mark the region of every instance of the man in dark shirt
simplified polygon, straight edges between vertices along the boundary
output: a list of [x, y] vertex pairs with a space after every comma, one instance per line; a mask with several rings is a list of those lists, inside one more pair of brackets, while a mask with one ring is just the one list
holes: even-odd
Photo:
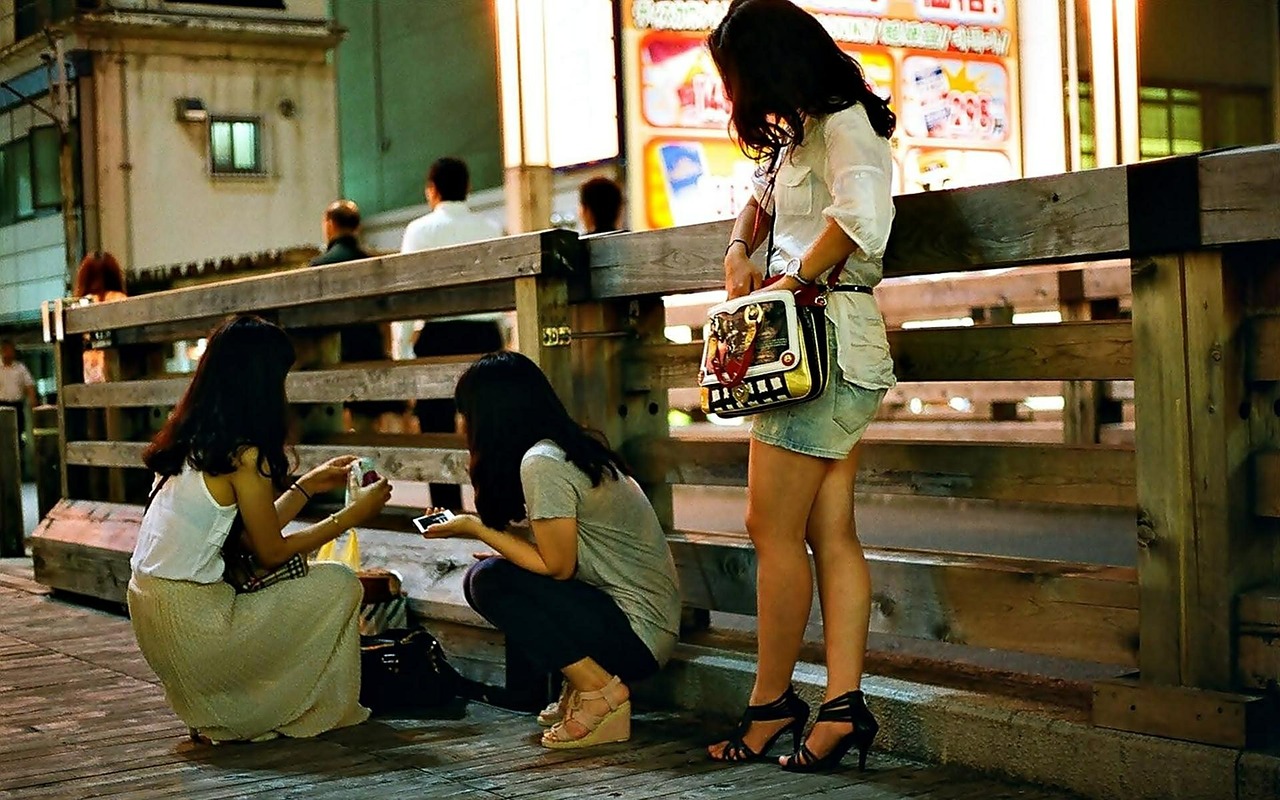
[[[322, 266], [360, 260], [372, 257], [360, 244], [359, 237], [361, 218], [357, 205], [349, 200], [336, 200], [325, 209], [322, 225], [327, 244], [325, 252], [311, 261], [311, 266]], [[340, 330], [341, 361], [347, 363], [385, 360], [390, 358], [383, 324], [349, 324]], [[408, 406], [404, 401], [365, 401], [345, 403], [358, 430], [376, 426], [377, 418], [384, 413], [404, 413]]]
[[364, 259], [371, 257], [361, 246], [358, 237], [361, 221], [359, 209], [354, 202], [347, 200], [337, 200], [328, 206], [324, 214], [322, 226], [328, 247], [325, 252], [310, 262], [312, 266], [320, 266]]

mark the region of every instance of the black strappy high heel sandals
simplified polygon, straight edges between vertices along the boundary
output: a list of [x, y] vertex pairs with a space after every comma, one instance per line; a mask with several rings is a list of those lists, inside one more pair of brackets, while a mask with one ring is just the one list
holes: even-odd
[[[803, 732], [810, 713], [809, 705], [799, 698], [790, 685], [786, 692], [775, 701], [762, 705], [749, 705], [737, 726], [731, 734], [719, 757], [712, 756], [716, 760], [730, 762], [764, 761], [768, 753], [783, 734], [791, 732], [794, 752], [799, 753]], [[793, 721], [775, 733], [758, 752], [751, 749], [743, 740], [753, 723], [786, 720]]]
[[855, 690], [834, 699], [820, 706], [816, 722], [833, 722], [850, 723], [854, 726], [852, 731], [838, 740], [832, 750], [820, 758], [805, 745], [800, 746], [795, 756], [782, 765], [783, 769], [792, 772], [820, 772], [835, 769], [849, 750], [856, 746], [859, 753], [859, 770], [865, 770], [867, 754], [880, 726], [867, 706], [861, 690]]

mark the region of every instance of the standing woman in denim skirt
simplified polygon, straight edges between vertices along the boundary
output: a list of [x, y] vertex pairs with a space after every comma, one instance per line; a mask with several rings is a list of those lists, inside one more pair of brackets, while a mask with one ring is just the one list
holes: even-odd
[[[787, 0], [735, 0], [707, 42], [732, 104], [732, 129], [744, 152], [760, 162], [753, 198], [737, 219], [723, 262], [730, 299], [759, 290], [765, 277], [749, 258], [765, 250], [771, 224], [775, 233], [766, 273], [785, 276], [769, 288], [795, 290], [825, 278], [842, 261], [846, 265], [826, 306], [833, 367], [827, 391], [808, 403], [762, 413], [755, 418], [749, 457], [747, 528], [758, 555], [758, 670], [749, 705], [733, 734], [710, 748], [712, 758], [733, 761], [764, 759], [780, 735], [791, 732], [796, 752], [779, 760], [785, 770], [812, 771], [836, 767], [851, 747], [859, 749], [861, 767], [878, 727], [860, 691], [869, 624], [871, 593], [868, 567], [854, 527], [854, 494], [859, 442], [894, 378], [883, 320], [871, 290], [882, 278], [882, 261], [893, 217], [890, 144], [896, 118], [886, 102], [872, 92], [856, 59], [841, 51], [817, 19]], [[823, 618], [828, 682], [824, 703], [803, 745], [799, 742], [810, 711], [790, 685], [810, 613], [813, 581], [805, 542], [812, 548]]]

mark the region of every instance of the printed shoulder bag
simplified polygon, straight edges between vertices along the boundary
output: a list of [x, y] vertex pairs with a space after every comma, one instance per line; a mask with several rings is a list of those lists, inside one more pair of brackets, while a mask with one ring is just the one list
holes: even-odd
[[[826, 320], [827, 293], [834, 290], [846, 263], [842, 261], [831, 270], [826, 280], [793, 292], [785, 290], [761, 291], [710, 308], [699, 375], [702, 410], [707, 413], [730, 419], [802, 403], [820, 396], [826, 389], [831, 369]], [[776, 170], [755, 215], [752, 240], [756, 240], [762, 209], [773, 192]], [[773, 252], [773, 226], [771, 220], [766, 257], [767, 265]], [[764, 282], [766, 288], [783, 276], [776, 276]]]

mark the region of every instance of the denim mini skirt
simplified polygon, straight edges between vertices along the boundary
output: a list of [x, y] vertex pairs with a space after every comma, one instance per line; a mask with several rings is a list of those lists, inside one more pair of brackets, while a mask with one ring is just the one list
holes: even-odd
[[844, 459], [851, 453], [874, 418], [888, 390], [861, 387], [844, 379], [836, 358], [836, 338], [834, 328], [828, 327], [831, 373], [826, 391], [816, 399], [789, 407], [760, 413], [753, 418], [752, 436], [760, 442], [803, 454], [828, 459]]

